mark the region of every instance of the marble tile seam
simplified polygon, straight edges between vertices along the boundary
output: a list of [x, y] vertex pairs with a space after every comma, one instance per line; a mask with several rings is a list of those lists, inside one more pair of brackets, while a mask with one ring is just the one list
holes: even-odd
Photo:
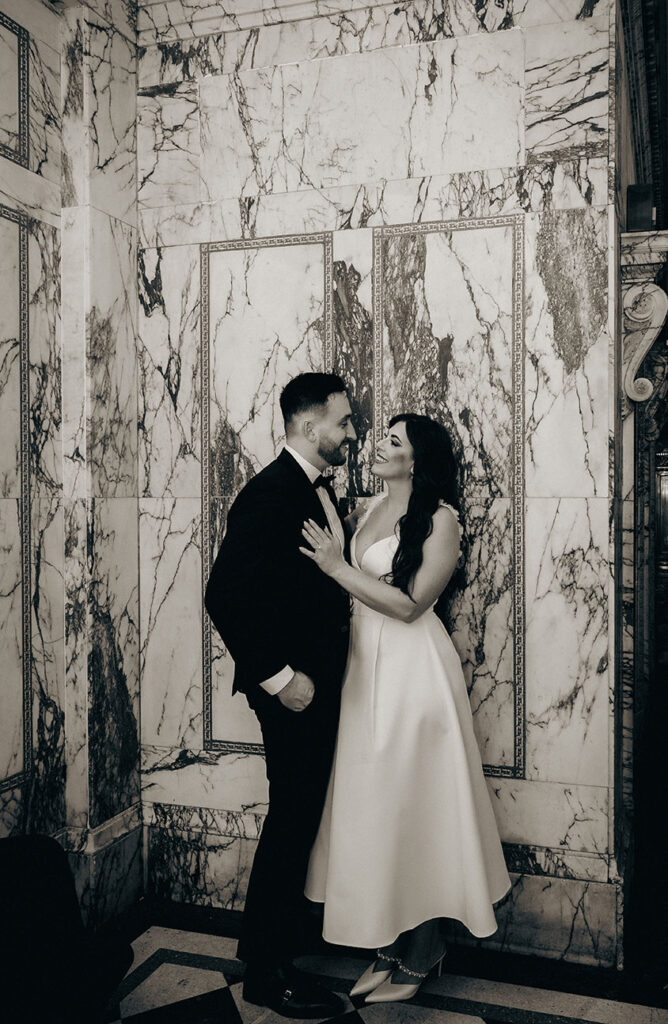
[[[92, 211], [106, 217], [111, 221], [119, 223], [129, 228], [133, 231], [138, 234], [139, 230], [137, 217], [133, 220], [121, 217], [94, 203], [87, 202], [60, 207], [63, 213], [82, 211]], [[138, 210], [136, 201], [134, 205], [134, 211]], [[73, 230], [78, 230], [78, 225], [72, 227]]]

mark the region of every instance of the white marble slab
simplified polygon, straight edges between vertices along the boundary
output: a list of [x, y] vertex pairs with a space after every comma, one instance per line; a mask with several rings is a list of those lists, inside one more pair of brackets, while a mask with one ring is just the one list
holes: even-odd
[[90, 493], [96, 496], [128, 496], [137, 494], [137, 390], [136, 345], [137, 292], [136, 273], [136, 231], [127, 224], [91, 208], [89, 215], [89, 256], [85, 315], [87, 355], [87, 437], [86, 454]]
[[[207, 78], [200, 82], [202, 199], [289, 191], [386, 178], [405, 178], [445, 172], [513, 165], [523, 162], [522, 118], [522, 42], [519, 32], [482, 36], [289, 65], [263, 71], [241, 71], [238, 75]], [[317, 136], [325, 145], [310, 147], [305, 140]]]
[[257, 237], [314, 231], [358, 229], [364, 227], [494, 216], [507, 213], [605, 206], [607, 199], [607, 167], [604, 158], [597, 157], [558, 164], [545, 164], [411, 179], [251, 197], [242, 201], [233, 199], [140, 210], [140, 235], [143, 245], [150, 247], [197, 243], [247, 237]]
[[525, 411], [526, 433], [526, 489], [528, 496], [606, 496], [608, 489], [608, 429], [609, 339], [607, 331], [607, 220], [604, 210], [581, 210], [573, 211], [550, 211], [526, 217], [526, 388]]
[[66, 734], [66, 802], [68, 826], [83, 832], [87, 829], [89, 804], [88, 749], [88, 605], [87, 601], [88, 585], [87, 529], [88, 503], [86, 498], [64, 499], [64, 528], [65, 544], [64, 573], [65, 625], [65, 702], [67, 729]]
[[526, 145], [528, 160], [543, 159], [550, 152], [556, 160], [575, 154], [607, 154], [608, 104], [608, 64], [609, 24], [607, 12], [604, 16], [531, 28], [526, 30]]
[[137, 100], [138, 201], [141, 205], [149, 207], [171, 206], [190, 201], [199, 194], [200, 166], [200, 124], [197, 85], [183, 84], [162, 92], [139, 93]]
[[[232, 753], [151, 746], [145, 744], [142, 748], [141, 765], [142, 800], [147, 803], [176, 804], [190, 807], [218, 809], [222, 808], [245, 813], [267, 813], [268, 789], [264, 757], [257, 753]], [[238, 693], [233, 699], [239, 705], [243, 705], [250, 715], [244, 696]]]
[[588, 853], [604, 857], [608, 852], [608, 821], [609, 793], [608, 788], [540, 781], [536, 779], [497, 778], [487, 780], [501, 837], [504, 842], [516, 844], [527, 844], [559, 850], [565, 853]]
[[60, 231], [33, 219], [28, 227], [28, 316], [30, 371], [30, 465], [31, 489], [33, 496], [59, 493], [62, 485], [61, 323], [60, 254]]
[[139, 776], [138, 551], [138, 514], [136, 498], [111, 498], [95, 498], [89, 505], [87, 531], [87, 579], [88, 713], [88, 742], [90, 813], [91, 826], [96, 827], [137, 802], [139, 795]]
[[163, 746], [202, 747], [203, 741], [202, 646], [201, 642], [202, 590], [201, 561], [201, 505], [199, 499], [189, 498], [169, 499], [140, 499], [140, 631], [141, 715], [142, 743]]
[[5, 300], [0, 307], [0, 433], [3, 439], [0, 449], [0, 498], [18, 498], [20, 493], [20, 472], [19, 453], [21, 422], [20, 417], [20, 287], [19, 264], [19, 225], [6, 217], [0, 217], [0, 275], [5, 293]]
[[60, 227], [61, 198], [60, 182], [52, 182], [40, 175], [34, 173], [9, 160], [4, 160], [2, 167], [2, 178], [0, 182], [0, 203], [25, 213], [34, 218], [56, 228]]
[[22, 770], [24, 765], [23, 750], [24, 737], [22, 651], [21, 543], [17, 499], [2, 497], [0, 503], [0, 647], [2, 652], [3, 684], [0, 688], [0, 779], [3, 780]]
[[18, 151], [19, 145], [19, 118], [18, 85], [19, 64], [18, 60], [19, 40], [17, 34], [4, 25], [0, 24], [0, 143], [12, 151]]
[[200, 497], [201, 493], [201, 464], [200, 295], [200, 247], [189, 247], [143, 250], [139, 252], [139, 311], [138, 334], [139, 408], [139, 494], [146, 496]]
[[608, 564], [608, 501], [603, 498], [528, 498], [526, 504], [526, 652], [527, 778], [607, 787], [608, 783], [608, 607], [610, 572]]
[[356, 40], [363, 37], [363, 20], [371, 22], [381, 37], [390, 41], [398, 37], [398, 44], [406, 44], [402, 33], [410, 32], [409, 40], [454, 36], [536, 24], [545, 24], [605, 13], [609, 0], [595, 0], [590, 4], [575, 0], [488, 0], [475, 4], [470, 0], [447, 0], [436, 5], [430, 0], [417, 0], [409, 4], [371, 3], [367, 0], [299, 0], [289, 3], [235, 4], [234, 9], [219, 0], [150, 0], [139, 5], [138, 26], [140, 43], [145, 45], [157, 40], [185, 39], [213, 32], [231, 35], [244, 30], [266, 31], [273, 26], [294, 28], [305, 22], [327, 22], [334, 32], [339, 24], [342, 36], [346, 30]]
[[323, 243], [305, 240], [295, 244], [211, 252], [209, 272], [210, 374], [212, 496], [234, 495], [248, 478], [274, 458], [283, 440], [283, 423], [279, 405], [279, 391], [289, 378], [305, 370], [324, 369], [324, 311], [325, 261]]

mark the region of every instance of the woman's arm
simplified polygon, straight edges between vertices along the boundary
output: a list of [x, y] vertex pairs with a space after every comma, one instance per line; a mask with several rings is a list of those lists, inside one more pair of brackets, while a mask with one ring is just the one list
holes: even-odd
[[306, 523], [303, 532], [311, 548], [299, 548], [302, 553], [314, 560], [322, 570], [353, 596], [372, 609], [405, 622], [412, 622], [430, 608], [444, 590], [457, 564], [460, 544], [458, 523], [451, 511], [441, 508], [434, 514], [432, 532], [423, 545], [423, 562], [414, 579], [412, 587], [412, 599], [394, 586], [349, 565], [343, 560], [339, 547], [333, 540], [328, 531], [324, 531], [311, 520]]

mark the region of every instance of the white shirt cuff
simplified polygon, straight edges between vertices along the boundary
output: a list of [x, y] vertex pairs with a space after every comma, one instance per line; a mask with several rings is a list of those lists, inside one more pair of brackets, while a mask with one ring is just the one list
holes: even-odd
[[294, 673], [290, 666], [285, 666], [285, 668], [260, 684], [261, 687], [271, 695], [275, 695], [281, 691], [290, 681]]

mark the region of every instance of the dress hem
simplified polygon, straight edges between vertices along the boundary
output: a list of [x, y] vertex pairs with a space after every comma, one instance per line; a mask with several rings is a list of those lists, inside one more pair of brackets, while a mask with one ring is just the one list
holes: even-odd
[[[377, 949], [391, 944], [404, 932], [417, 927], [425, 921], [441, 917], [462, 924], [474, 938], [479, 939], [489, 938], [498, 931], [498, 923], [490, 932], [478, 933], [474, 932], [464, 920], [451, 914], [441, 913], [435, 913], [429, 918], [419, 920], [402, 929], [392, 937], [369, 943], [361, 943], [355, 939], [345, 940], [339, 940], [327, 937], [323, 927], [323, 939], [330, 944], [339, 946], [366, 949]], [[511, 882], [504, 892], [491, 902], [493, 907], [505, 898], [512, 888]], [[325, 905], [326, 900], [317, 898], [304, 894], [310, 902]]]

